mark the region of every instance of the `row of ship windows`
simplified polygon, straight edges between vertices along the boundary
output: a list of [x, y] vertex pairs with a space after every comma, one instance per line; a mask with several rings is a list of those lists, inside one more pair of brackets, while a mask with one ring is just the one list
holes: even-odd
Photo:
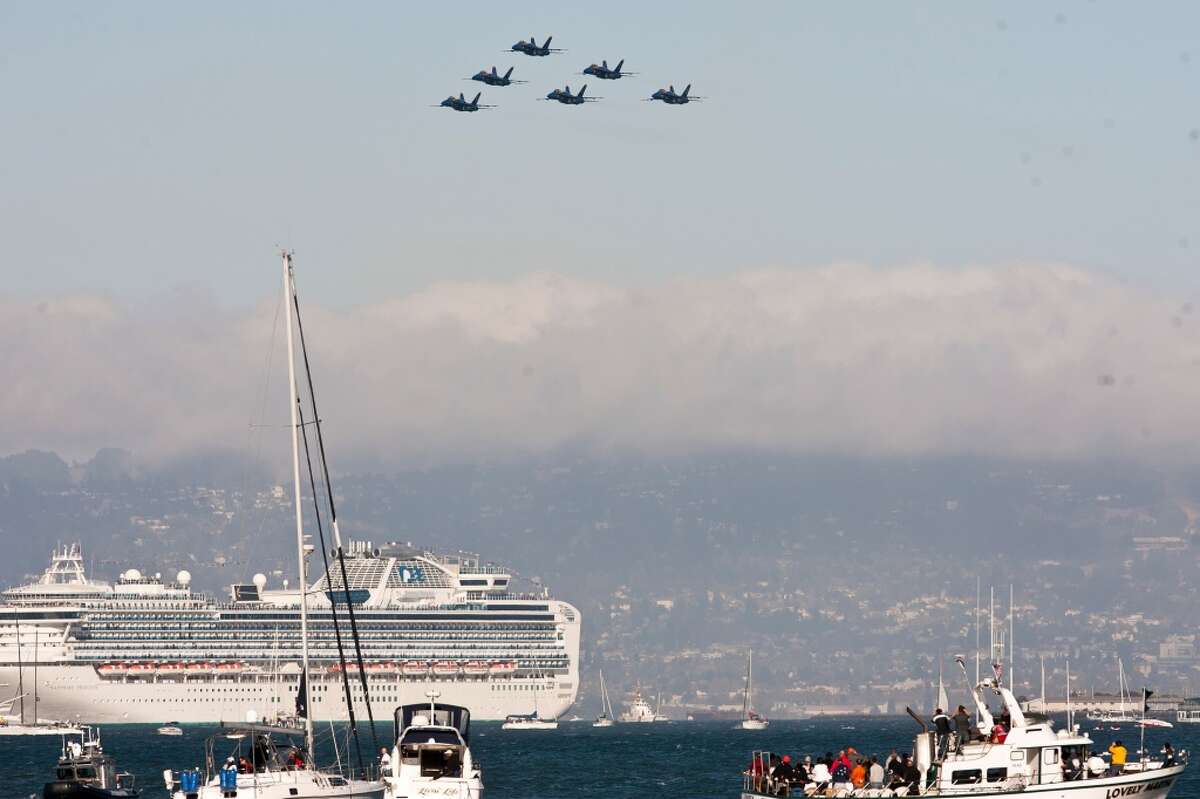
[[[200, 620], [176, 620], [148, 619], [134, 622], [122, 623], [107, 621], [90, 623], [79, 628], [84, 631], [97, 630], [151, 630], [167, 628], [182, 629], [217, 629], [266, 633], [299, 632], [300, 624], [257, 624]], [[552, 619], [538, 623], [470, 624], [457, 625], [451, 624], [357, 624], [360, 634], [364, 632], [381, 631], [390, 633], [437, 632], [460, 634], [494, 631], [539, 631], [556, 629]], [[334, 624], [310, 624], [310, 633], [333, 632]], [[350, 631], [349, 621], [337, 625], [338, 629]]]

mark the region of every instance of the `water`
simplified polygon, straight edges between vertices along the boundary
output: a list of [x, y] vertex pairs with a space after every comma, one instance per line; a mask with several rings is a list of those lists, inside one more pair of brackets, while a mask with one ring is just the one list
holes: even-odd
[[[732, 730], [733, 722], [685, 722], [592, 728], [589, 723], [562, 723], [558, 731], [502, 731], [496, 722], [477, 722], [472, 725], [472, 750], [483, 766], [487, 799], [578, 799], [597, 796], [606, 799], [733, 799], [741, 787], [740, 771], [747, 766], [754, 748], [803, 755], [854, 746], [860, 753], [885, 755], [893, 748], [906, 752], [918, 727], [911, 719], [891, 717], [772, 722], [768, 731], [756, 732]], [[136, 774], [145, 799], [162, 799], [166, 796], [161, 776], [163, 768], [180, 769], [202, 764], [205, 739], [213, 729], [204, 725], [185, 725], [183, 738], [157, 736], [154, 727], [140, 725], [102, 727], [103, 744], [121, 767]], [[0, 797], [41, 796], [42, 784], [49, 778], [60, 747], [57, 737], [0, 738]], [[1182, 750], [1200, 746], [1200, 725], [1183, 725], [1171, 730], [1147, 732], [1147, 746], [1156, 751], [1166, 739]], [[1101, 750], [1119, 736], [1131, 751], [1137, 748], [1138, 730], [1129, 726], [1119, 732], [1090, 733]], [[1200, 797], [1200, 762], [1178, 782], [1172, 796]], [[331, 754], [327, 735], [322, 747]], [[386, 725], [378, 725], [383, 738]]]

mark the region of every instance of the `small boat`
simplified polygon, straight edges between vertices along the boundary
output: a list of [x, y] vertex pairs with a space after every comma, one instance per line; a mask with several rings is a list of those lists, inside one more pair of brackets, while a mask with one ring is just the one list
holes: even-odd
[[438, 661], [433, 664], [432, 670], [434, 675], [438, 677], [451, 677], [456, 676], [459, 672], [459, 666], [457, 662], [451, 661]]
[[525, 715], [515, 714], [507, 716], [500, 728], [506, 730], [553, 730], [558, 729], [558, 721], [554, 719], [542, 719], [535, 713]]
[[134, 784], [133, 775], [118, 771], [114, 759], [103, 751], [98, 731], [91, 728], [86, 728], [63, 736], [62, 749], [56, 765], [55, 780], [44, 784], [43, 799], [135, 799], [141, 794]]
[[201, 661], [194, 661], [186, 664], [185, 669], [186, 675], [190, 677], [205, 677], [211, 675], [213, 671], [213, 666], [209, 663]]
[[396, 674], [397, 670], [396, 664], [390, 661], [374, 661], [366, 664], [366, 671], [369, 676], [392, 676]]
[[489, 667], [487, 662], [481, 661], [468, 661], [463, 666], [463, 671], [465, 675], [474, 677], [485, 676], [489, 673]]
[[768, 728], [769, 721], [753, 710], [752, 689], [752, 650], [747, 657], [747, 666], [744, 689], [744, 699], [742, 715], [739, 728], [745, 730], [760, 731]]
[[639, 686], [635, 691], [628, 710], [620, 717], [620, 721], [624, 723], [652, 723], [655, 719], [655, 712], [649, 703], [641, 694]]
[[511, 676], [517, 671], [517, 663], [510, 661], [498, 661], [490, 663], [489, 671], [492, 676]]
[[157, 665], [152, 662], [136, 662], [128, 665], [126, 672], [127, 676], [133, 678], [151, 678], [155, 676], [157, 672]]
[[165, 662], [158, 664], [156, 672], [159, 677], [169, 677], [180, 676], [186, 672], [186, 668], [184, 664], [180, 662]]
[[600, 672], [600, 684], [602, 704], [602, 712], [595, 720], [591, 726], [600, 728], [615, 726], [615, 717], [608, 694], [602, 670]]
[[106, 678], [110, 679], [124, 677], [127, 672], [127, 668], [125, 664], [121, 662], [107, 662], [99, 664], [96, 668], [97, 674], [102, 678]]
[[182, 736], [183, 732], [182, 728], [178, 726], [178, 722], [170, 721], [164, 726], [157, 728], [156, 734], [166, 736]]
[[240, 675], [244, 669], [242, 662], [233, 661], [219, 662], [215, 666], [214, 671], [217, 676], [235, 676]]
[[406, 661], [401, 668], [401, 673], [405, 676], [427, 676], [429, 673], [429, 665], [421, 661]]

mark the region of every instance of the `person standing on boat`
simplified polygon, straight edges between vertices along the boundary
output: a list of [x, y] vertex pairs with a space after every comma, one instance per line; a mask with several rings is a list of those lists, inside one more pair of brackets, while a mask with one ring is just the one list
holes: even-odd
[[1170, 742], [1165, 742], [1162, 748], [1161, 753], [1163, 757], [1162, 768], [1168, 768], [1175, 765], [1175, 754]]
[[875, 789], [883, 788], [885, 777], [885, 769], [878, 761], [876, 756], [870, 758], [870, 764], [868, 772], [868, 787]]
[[921, 773], [914, 764], [913, 759], [909, 756], [905, 754], [902, 777], [903, 785], [908, 788], [906, 795], [915, 796], [920, 794]]
[[391, 759], [387, 749], [385, 748], [381, 748], [379, 761], [380, 765], [380, 772], [381, 776], [391, 776]]
[[942, 708], [938, 707], [935, 711], [932, 721], [935, 727], [937, 736], [937, 744], [936, 759], [939, 763], [944, 759], [948, 749], [951, 730], [951, 721]]
[[226, 759], [225, 764], [220, 772], [219, 781], [223, 796], [228, 797], [236, 796], [237, 792], [237, 787], [238, 769], [233, 757], [231, 756]]
[[971, 732], [971, 719], [964, 706], [960, 704], [953, 719], [957, 738], [957, 745], [956, 750], [960, 753], [967, 742], [969, 741]]
[[1109, 772], [1110, 776], [1115, 776], [1120, 774], [1124, 769], [1127, 758], [1127, 750], [1120, 740], [1116, 740], [1108, 749], [1111, 759]]

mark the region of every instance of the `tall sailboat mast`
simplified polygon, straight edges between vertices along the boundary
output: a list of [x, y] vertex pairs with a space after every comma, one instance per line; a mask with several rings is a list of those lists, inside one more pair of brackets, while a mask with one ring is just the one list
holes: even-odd
[[307, 607], [307, 595], [308, 589], [305, 562], [299, 455], [299, 404], [295, 373], [292, 306], [291, 301], [292, 253], [284, 251], [282, 255], [283, 277], [283, 290], [287, 336], [289, 402], [290, 406], [294, 501], [298, 569], [300, 592], [302, 669], [301, 690], [306, 694], [302, 697], [305, 709], [305, 738], [307, 754], [307, 762], [311, 763], [314, 754], [313, 727], [311, 718], [308, 674], [309, 670], [309, 653]]

